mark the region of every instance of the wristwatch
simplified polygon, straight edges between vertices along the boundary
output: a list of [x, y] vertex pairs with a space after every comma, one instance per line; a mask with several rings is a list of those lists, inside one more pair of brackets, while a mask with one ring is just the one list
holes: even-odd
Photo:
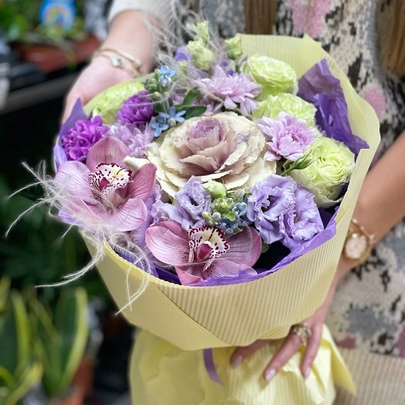
[[346, 258], [357, 261], [361, 264], [369, 257], [372, 250], [375, 244], [375, 235], [368, 232], [363, 226], [359, 224], [357, 220], [353, 218], [344, 244], [343, 253]]

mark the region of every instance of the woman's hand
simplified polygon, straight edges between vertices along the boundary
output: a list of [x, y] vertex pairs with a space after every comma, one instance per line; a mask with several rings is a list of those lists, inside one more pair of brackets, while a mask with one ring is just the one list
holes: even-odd
[[130, 80], [132, 78], [128, 71], [112, 66], [110, 61], [108, 59], [101, 57], [97, 57], [83, 70], [66, 97], [65, 103], [65, 107], [62, 118], [62, 122], [66, 121], [71, 112], [72, 108], [79, 97], [83, 106], [98, 94], [108, 88], [118, 83]]
[[[326, 298], [323, 303], [312, 316], [302, 322], [311, 329], [311, 334], [308, 338], [304, 356], [301, 363], [300, 368], [302, 375], [306, 378], [308, 375], [312, 364], [317, 354], [320, 345], [324, 323], [339, 280], [352, 268], [354, 263], [350, 263], [346, 259], [342, 258], [340, 262], [333, 281], [329, 290]], [[265, 380], [269, 382], [299, 349], [303, 345], [301, 340], [295, 333], [290, 333], [285, 339], [278, 351], [268, 363], [263, 373]], [[232, 367], [236, 367], [241, 364], [243, 360], [253, 353], [270, 342], [270, 340], [258, 340], [248, 346], [242, 347], [237, 347], [233, 353], [230, 360]]]
[[[154, 38], [151, 32], [151, 27], [159, 28], [159, 24], [151, 14], [131, 9], [120, 12], [113, 20], [109, 28], [108, 36], [100, 48], [101, 49], [115, 49], [128, 54], [140, 60], [142, 64], [139, 74], [145, 74], [151, 71], [154, 65]], [[78, 98], [80, 98], [83, 106], [98, 94], [108, 88], [116, 84], [132, 79], [134, 76], [130, 74], [128, 69], [123, 69], [112, 66], [111, 61], [107, 58], [102, 56], [94, 57], [92, 61], [81, 73], [66, 97], [65, 104], [65, 109], [62, 118], [62, 123], [66, 120], [70, 114], [73, 107]], [[130, 63], [127, 67], [131, 67]]]

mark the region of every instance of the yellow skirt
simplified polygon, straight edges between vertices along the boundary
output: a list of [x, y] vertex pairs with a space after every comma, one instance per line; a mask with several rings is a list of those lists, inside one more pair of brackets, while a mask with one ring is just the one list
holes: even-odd
[[131, 358], [130, 377], [132, 405], [326, 405], [333, 404], [336, 392], [335, 384], [342, 386], [350, 391], [354, 391], [354, 385], [350, 375], [325, 326], [320, 349], [307, 379], [303, 378], [299, 369], [303, 350], [296, 353], [270, 383], [266, 382], [262, 375], [266, 365], [282, 341], [275, 341], [256, 352], [235, 369], [230, 366], [229, 360], [234, 348], [230, 347], [214, 349], [213, 354], [217, 371], [223, 383], [222, 385], [211, 380], [204, 365], [202, 350], [192, 351], [184, 351], [154, 335], [142, 330], [137, 333], [134, 347]]

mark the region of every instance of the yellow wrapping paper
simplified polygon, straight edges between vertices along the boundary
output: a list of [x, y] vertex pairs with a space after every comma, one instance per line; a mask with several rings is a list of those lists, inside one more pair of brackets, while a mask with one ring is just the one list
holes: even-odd
[[[193, 351], [200, 349], [248, 345], [258, 339], [279, 339], [287, 336], [290, 326], [311, 316], [324, 300], [335, 271], [360, 187], [379, 143], [379, 124], [373, 109], [355, 93], [348, 80], [338, 66], [322, 49], [320, 45], [308, 37], [302, 39], [278, 36], [274, 37], [241, 35], [244, 54], [262, 53], [287, 62], [294, 67], [299, 77], [322, 58], [326, 58], [333, 74], [340, 79], [348, 105], [349, 119], [353, 133], [368, 141], [369, 149], [361, 150], [347, 191], [337, 214], [337, 231], [334, 237], [319, 247], [307, 253], [280, 270], [263, 278], [246, 283], [221, 286], [199, 287], [176, 285], [156, 278], [123, 260], [105, 243], [105, 257], [96, 265], [118, 307], [129, 322], [163, 339], [182, 350]], [[329, 335], [326, 331], [320, 353], [317, 358], [317, 370], [305, 384], [298, 370], [298, 357], [293, 358], [289, 364], [295, 364], [294, 372], [288, 373], [290, 366], [286, 366], [277, 378], [281, 392], [292, 386], [299, 380], [301, 385], [297, 390], [309, 388], [308, 398], [313, 398], [305, 402], [294, 402], [292, 393], [289, 399], [275, 404], [328, 404], [334, 394], [333, 383], [338, 383], [351, 390], [353, 386], [351, 379]], [[313, 399], [323, 390], [319, 387], [324, 387], [324, 402]], [[129, 305], [130, 297], [145, 288], [141, 295]], [[95, 249], [91, 242], [87, 241], [90, 252], [94, 253]], [[228, 362], [220, 371], [228, 367]]]
[[202, 351], [183, 351], [156, 336], [144, 331], [139, 332], [136, 337], [136, 342], [131, 360], [130, 373], [132, 400], [133, 405], [157, 404], [174, 405], [211, 405], [215, 404], [238, 405], [323, 405], [332, 404], [335, 397], [335, 383], [351, 391], [355, 390], [353, 383], [326, 326], [324, 332], [319, 351], [307, 380], [302, 377], [299, 367], [304, 349], [303, 347], [295, 354], [269, 384], [261, 376], [269, 359], [276, 353], [281, 341], [276, 341], [260, 349], [249, 357], [237, 368], [231, 368], [229, 361], [233, 348], [214, 349], [214, 359], [218, 373], [224, 385], [221, 385], [211, 380], [204, 366]]

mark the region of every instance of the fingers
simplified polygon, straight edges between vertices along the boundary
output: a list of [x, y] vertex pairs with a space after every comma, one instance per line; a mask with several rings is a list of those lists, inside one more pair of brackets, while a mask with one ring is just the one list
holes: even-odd
[[[296, 352], [300, 349], [303, 344], [299, 336], [291, 332], [285, 339], [276, 353], [270, 361], [263, 372], [263, 376], [266, 381], [270, 382], [281, 368], [287, 363]], [[323, 323], [316, 323], [311, 329], [312, 332], [308, 339], [303, 358], [300, 367], [300, 371], [305, 378], [308, 377], [310, 370], [319, 348], [322, 336], [323, 328]], [[248, 346], [236, 348], [230, 359], [231, 366], [235, 368], [239, 366], [246, 358], [264, 346], [269, 344], [270, 340], [258, 340]]]
[[268, 382], [272, 380], [277, 373], [299, 349], [303, 345], [300, 339], [296, 334], [291, 334], [287, 336], [277, 352], [273, 357], [266, 367], [263, 374], [264, 379]]
[[233, 353], [230, 359], [231, 365], [234, 369], [235, 368], [241, 364], [245, 358], [246, 358], [253, 353], [258, 350], [262, 347], [269, 343], [269, 340], [258, 340], [248, 346], [241, 347], [237, 347]]
[[306, 378], [309, 375], [310, 369], [316, 356], [318, 352], [322, 336], [323, 328], [323, 324], [315, 324], [312, 328], [312, 334], [308, 339], [306, 348], [304, 356], [300, 367], [302, 375]]
[[67, 119], [71, 113], [75, 103], [76, 103], [77, 99], [80, 98], [83, 106], [86, 103], [83, 101], [83, 97], [82, 95], [78, 93], [70, 92], [67, 97], [66, 97], [64, 110], [61, 119], [61, 123], [63, 124]]

